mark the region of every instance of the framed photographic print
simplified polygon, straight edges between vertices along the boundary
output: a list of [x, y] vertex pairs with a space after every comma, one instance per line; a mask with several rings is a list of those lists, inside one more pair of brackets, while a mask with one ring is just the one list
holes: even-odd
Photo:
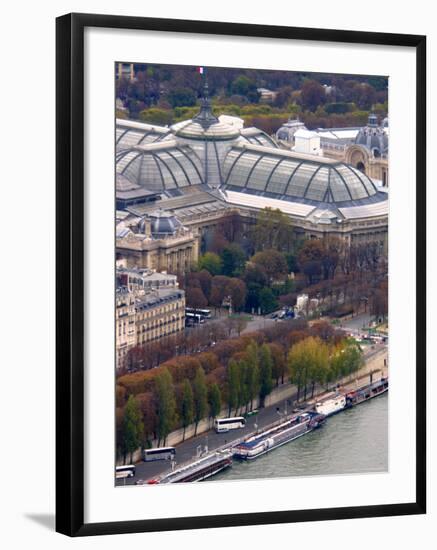
[[69, 13], [57, 19], [57, 531], [72, 536], [262, 524], [425, 513], [425, 37], [419, 36]]

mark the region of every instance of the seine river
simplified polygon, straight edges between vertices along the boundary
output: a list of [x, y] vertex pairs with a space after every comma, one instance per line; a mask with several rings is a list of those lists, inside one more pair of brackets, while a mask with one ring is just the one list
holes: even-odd
[[329, 418], [323, 427], [308, 434], [250, 462], [241, 462], [234, 460], [233, 467], [212, 477], [210, 481], [238, 480], [245, 479], [337, 474], [388, 471], [388, 393], [381, 396]]

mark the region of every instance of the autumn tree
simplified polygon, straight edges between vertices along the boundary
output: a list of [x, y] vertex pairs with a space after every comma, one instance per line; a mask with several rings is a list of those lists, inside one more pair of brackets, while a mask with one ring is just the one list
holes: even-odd
[[243, 280], [236, 278], [230, 278], [226, 287], [226, 294], [231, 298], [232, 307], [234, 311], [240, 311], [244, 307], [246, 300], [246, 286]]
[[284, 255], [277, 250], [273, 249], [267, 249], [257, 253], [251, 258], [251, 262], [263, 268], [268, 278], [270, 283], [277, 279], [283, 278], [286, 274], [288, 269], [286, 260]]
[[319, 239], [307, 239], [303, 244], [298, 254], [298, 263], [301, 270], [307, 277], [310, 285], [319, 280], [322, 273], [322, 263], [324, 256], [324, 249], [322, 241]]
[[280, 87], [277, 91], [276, 96], [273, 103], [275, 107], [283, 108], [288, 106], [287, 105], [291, 102], [293, 92], [293, 88], [292, 87], [288, 85]]
[[186, 300], [187, 306], [194, 308], [204, 308], [208, 305], [208, 301], [205, 296], [201, 288], [199, 287], [190, 287], [186, 289]]
[[207, 300], [209, 300], [210, 292], [211, 292], [212, 276], [209, 271], [208, 271], [204, 269], [203, 270], [196, 272], [196, 277], [198, 281], [203, 293]]
[[325, 91], [323, 87], [319, 82], [312, 80], [308, 80], [304, 82], [301, 88], [300, 101], [303, 107], [313, 112], [322, 104], [325, 102]]

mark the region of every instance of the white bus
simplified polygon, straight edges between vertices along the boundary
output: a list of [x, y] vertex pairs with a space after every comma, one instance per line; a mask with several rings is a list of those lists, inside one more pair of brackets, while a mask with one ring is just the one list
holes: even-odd
[[186, 311], [185, 316], [186, 322], [192, 324], [202, 324], [206, 321], [205, 320], [200, 314], [187, 312]]
[[175, 447], [162, 447], [158, 448], [146, 449], [143, 452], [143, 459], [145, 462], [161, 460], [169, 460], [174, 459], [176, 452]]
[[199, 315], [203, 318], [206, 319], [210, 319], [211, 317], [211, 311], [210, 309], [192, 308], [188, 307], [184, 309], [186, 313], [187, 313]]
[[224, 418], [220, 419], [216, 418], [214, 421], [214, 425], [216, 433], [221, 433], [226, 432], [230, 430], [242, 428], [246, 425], [246, 421], [244, 417], [233, 417], [229, 418]]
[[128, 477], [134, 477], [135, 475], [136, 469], [135, 465], [124, 465], [120, 466], [116, 466], [116, 478], [118, 479], [122, 479]]

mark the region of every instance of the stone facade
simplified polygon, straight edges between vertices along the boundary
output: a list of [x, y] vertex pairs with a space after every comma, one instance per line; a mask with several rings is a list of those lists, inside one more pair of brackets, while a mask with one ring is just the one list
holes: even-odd
[[138, 345], [143, 345], [169, 336], [183, 330], [185, 326], [185, 295], [184, 291], [174, 288], [155, 290], [147, 292], [142, 291], [130, 292], [127, 287], [118, 287], [116, 293], [116, 365], [118, 369], [125, 365], [128, 351]]
[[117, 366], [122, 364], [126, 357], [128, 350], [135, 346], [136, 342], [136, 321], [135, 298], [134, 294], [128, 291], [127, 287], [118, 287], [116, 293], [116, 362]]

